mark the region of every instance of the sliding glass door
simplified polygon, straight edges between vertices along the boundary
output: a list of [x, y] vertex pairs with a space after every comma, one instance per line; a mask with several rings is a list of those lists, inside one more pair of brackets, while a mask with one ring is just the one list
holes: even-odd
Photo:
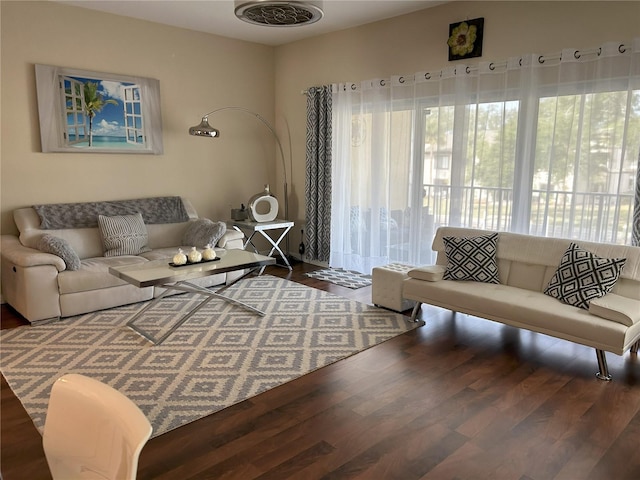
[[476, 67], [455, 66], [436, 72], [418, 72], [410, 77], [401, 76], [335, 86], [333, 98], [333, 169], [331, 265], [366, 272], [376, 265], [392, 262], [423, 264], [432, 262], [431, 242], [436, 228], [446, 225], [570, 238], [577, 240], [631, 244], [632, 239], [635, 180], [640, 153], [640, 39], [630, 51], [625, 45], [609, 44], [586, 52], [568, 51], [549, 57], [534, 55], [511, 58], [501, 64], [481, 63]]

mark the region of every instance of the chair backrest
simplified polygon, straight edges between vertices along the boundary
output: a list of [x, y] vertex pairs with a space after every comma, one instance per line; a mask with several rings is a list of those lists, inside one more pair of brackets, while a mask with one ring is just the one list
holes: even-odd
[[43, 447], [54, 480], [93, 478], [125, 480], [132, 480], [136, 478], [139, 454], [152, 433], [152, 427], [144, 414], [129, 398], [106, 384], [82, 375], [68, 374], [61, 377], [54, 383], [50, 396], [43, 434]]

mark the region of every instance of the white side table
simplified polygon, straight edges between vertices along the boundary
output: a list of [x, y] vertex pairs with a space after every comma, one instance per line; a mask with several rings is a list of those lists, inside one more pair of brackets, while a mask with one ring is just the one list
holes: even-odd
[[[230, 222], [234, 229], [242, 233], [245, 237], [244, 249], [250, 244], [256, 253], [260, 253], [252, 240], [257, 233], [267, 240], [272, 247], [267, 256], [272, 256], [276, 250], [282, 258], [288, 269], [293, 270], [286, 256], [278, 246], [295, 223], [291, 221], [277, 219], [269, 222], [235, 221]], [[270, 231], [277, 233], [273, 237], [266, 232]], [[279, 230], [282, 232], [277, 235]]]

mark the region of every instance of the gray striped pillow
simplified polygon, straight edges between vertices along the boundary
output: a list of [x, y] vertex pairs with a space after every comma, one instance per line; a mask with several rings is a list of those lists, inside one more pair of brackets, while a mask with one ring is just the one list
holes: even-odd
[[102, 237], [104, 249], [104, 256], [108, 257], [126, 255], [137, 255], [151, 250], [148, 246], [148, 235], [145, 223], [141, 214], [137, 213], [132, 215], [127, 215], [109, 216], [99, 215], [98, 220], [98, 224]]

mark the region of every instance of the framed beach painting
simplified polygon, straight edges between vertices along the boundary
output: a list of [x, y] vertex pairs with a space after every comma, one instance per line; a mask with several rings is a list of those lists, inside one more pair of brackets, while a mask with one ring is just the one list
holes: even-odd
[[122, 153], [163, 154], [159, 81], [154, 79], [81, 70], [63, 67], [36, 64], [35, 69], [42, 152]]

